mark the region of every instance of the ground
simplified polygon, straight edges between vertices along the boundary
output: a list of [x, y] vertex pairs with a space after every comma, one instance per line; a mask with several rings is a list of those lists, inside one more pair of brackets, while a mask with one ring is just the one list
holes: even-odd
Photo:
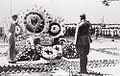
[[[118, 39], [117, 38], [114, 42], [110, 39], [106, 38], [98, 38], [97, 40], [93, 38], [93, 42], [91, 44], [91, 48], [90, 52], [88, 56], [88, 67], [87, 65], [88, 70], [89, 70], [99, 73], [99, 72], [103, 74], [106, 74], [106, 76], [107, 76], [107, 74], [110, 76], [119, 76], [120, 74], [120, 63], [119, 65], [120, 59], [120, 49], [119, 44], [120, 46], [120, 40]], [[25, 72], [13, 74], [5, 74], [1, 76], [70, 76], [71, 74], [68, 69], [67, 71], [64, 66], [63, 68], [61, 65], [61, 67], [57, 67], [58, 70], [53, 70], [49, 72], [28, 72], [30, 73]], [[2, 43], [0, 47], [0, 66], [6, 65], [10, 65], [9, 64], [7, 60], [8, 58], [6, 53], [8, 48], [8, 46], [5, 42], [4, 44]], [[63, 58], [70, 63], [67, 64], [71, 63], [72, 64], [76, 62], [78, 66], [77, 67], [79, 66], [79, 59], [69, 59]], [[30, 64], [32, 63], [47, 62], [46, 60], [42, 59], [40, 61], [36, 61], [32, 62]], [[19, 63], [28, 63], [30, 62], [16, 62]], [[65, 64], [66, 66], [68, 65], [66, 64]], [[72, 67], [73, 65], [71, 65], [71, 66]], [[73, 70], [75, 71], [74, 68]]]

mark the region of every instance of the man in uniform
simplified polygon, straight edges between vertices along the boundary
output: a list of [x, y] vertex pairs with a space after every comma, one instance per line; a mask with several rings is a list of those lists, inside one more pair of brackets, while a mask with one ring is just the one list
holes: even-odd
[[13, 15], [12, 18], [12, 19], [9, 30], [9, 35], [10, 33], [9, 38], [9, 63], [16, 63], [16, 59], [15, 61], [16, 56], [15, 53], [16, 55], [15, 48], [15, 28], [18, 22], [18, 20], [17, 22], [18, 16], [17, 15]]
[[91, 26], [90, 22], [86, 20], [86, 16], [87, 15], [83, 14], [81, 15], [80, 16], [80, 20], [81, 20], [76, 29], [75, 38], [74, 44], [75, 44], [78, 55], [79, 53], [80, 59], [80, 73], [87, 73], [87, 67], [86, 69], [88, 59], [87, 56], [89, 52], [90, 46], [90, 42], [92, 42], [91, 39], [90, 34], [90, 30]]

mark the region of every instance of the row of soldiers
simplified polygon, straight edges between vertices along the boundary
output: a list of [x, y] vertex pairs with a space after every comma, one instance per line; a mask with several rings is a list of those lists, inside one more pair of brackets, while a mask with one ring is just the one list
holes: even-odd
[[66, 33], [63, 35], [67, 37], [75, 36], [75, 31], [76, 27], [68, 27], [67, 25], [66, 29]]
[[96, 40], [98, 36], [99, 37], [108, 37], [113, 38], [114, 37], [119, 38], [120, 36], [120, 28], [116, 27], [105, 28], [104, 26], [104, 28], [98, 27], [96, 28], [95, 29], [94, 35], [96, 36]]
[[[91, 30], [92, 37], [93, 36], [97, 37], [95, 38], [99, 37], [103, 37], [112, 38], [113, 36], [119, 38], [120, 36], [120, 28], [118, 27], [108, 27], [110, 28], [106, 27], [93, 27]], [[65, 36], [68, 37], [69, 37], [73, 36], [74, 38], [75, 34], [75, 31], [76, 27], [66, 27], [66, 31]]]

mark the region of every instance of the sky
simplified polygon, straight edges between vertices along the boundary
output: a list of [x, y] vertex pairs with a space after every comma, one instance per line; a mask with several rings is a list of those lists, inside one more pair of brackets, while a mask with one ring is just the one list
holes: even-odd
[[[79, 21], [79, 16], [81, 13], [85, 13], [87, 17], [87, 21], [88, 20], [92, 23], [101, 23], [104, 16], [104, 22], [107, 23], [120, 23], [120, 2], [111, 2], [109, 7], [103, 5], [101, 1], [103, 0], [1, 0], [0, 1], [0, 21], [4, 20], [9, 16], [12, 14], [13, 14], [19, 13], [22, 8], [22, 10], [33, 7], [35, 5], [39, 6], [37, 7], [43, 6], [47, 11], [56, 16], [58, 15], [63, 17], [64, 18], [66, 23], [78, 23]], [[11, 1], [11, 5], [10, 6], [10, 1]], [[11, 12], [12, 10], [12, 13]]]

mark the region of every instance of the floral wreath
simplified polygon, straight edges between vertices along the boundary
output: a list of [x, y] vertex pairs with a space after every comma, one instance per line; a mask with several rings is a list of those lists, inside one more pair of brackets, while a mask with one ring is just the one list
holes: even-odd
[[17, 36], [22, 34], [23, 32], [23, 30], [21, 26], [19, 25], [18, 24], [15, 28], [15, 33]]
[[61, 30], [60, 24], [56, 23], [51, 23], [49, 26], [49, 31], [48, 31], [50, 35], [55, 36], [59, 34]]
[[44, 19], [43, 18], [39, 13], [35, 12], [31, 12], [29, 13], [24, 17], [26, 26], [26, 29], [30, 32], [35, 33], [39, 33], [43, 31], [44, 27]]
[[62, 49], [61, 45], [56, 45], [52, 47], [47, 46], [49, 47], [44, 47], [41, 52], [42, 56], [47, 59], [54, 59], [58, 57], [61, 57], [62, 55], [62, 51], [61, 47]]
[[[36, 37], [34, 38], [38, 37], [41, 38], [42, 35], [46, 34], [50, 35], [48, 36], [52, 38], [57, 38], [61, 36], [62, 35], [64, 35], [63, 30], [64, 32], [64, 28], [63, 25], [65, 24], [62, 24], [64, 20], [60, 17], [54, 19], [52, 16], [52, 15], [49, 14], [45, 11], [47, 10], [42, 10], [42, 8], [35, 8], [31, 10], [27, 9], [25, 13], [25, 11], [23, 12], [22, 13], [21, 18], [20, 16], [21, 20], [21, 24], [26, 25], [22, 27], [24, 28], [25, 26], [25, 29], [24, 30], [26, 39], [28, 38], [26, 37], [32, 36], [32, 35]], [[49, 54], [49, 56], [46, 52], [45, 49], [40, 50], [42, 51], [42, 53], [43, 57], [47, 59], [51, 58], [52, 59], [53, 59], [62, 54], [63, 53], [61, 53], [57, 50], [51, 46], [53, 48], [47, 47], [49, 48], [45, 48], [48, 46], [44, 46], [44, 48], [48, 49], [48, 50], [53, 52], [53, 54]], [[27, 30], [27, 31], [25, 30], [26, 28]], [[53, 29], [56, 28], [55, 30]]]

